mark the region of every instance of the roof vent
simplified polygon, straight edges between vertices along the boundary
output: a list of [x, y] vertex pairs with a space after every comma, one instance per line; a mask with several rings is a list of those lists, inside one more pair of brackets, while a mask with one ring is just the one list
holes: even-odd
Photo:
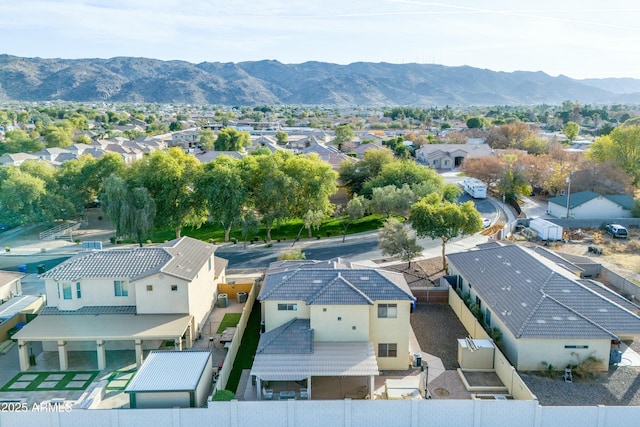
[[527, 307], [527, 303], [525, 302], [521, 302], [521, 304], [523, 307]]
[[558, 316], [553, 316], [552, 319], [557, 321], [561, 321], [563, 320], [562, 317]]
[[312, 282], [312, 283], [317, 284], [323, 283], [322, 282], [322, 280], [318, 279], [314, 279]]
[[605, 308], [601, 308], [597, 310], [600, 312], [603, 312], [604, 313], [609, 311]]
[[536, 323], [541, 324], [545, 324], [546, 322], [546, 320], [542, 319], [538, 319], [537, 318]]
[[568, 315], [567, 320], [575, 321], [579, 319], [575, 316], [569, 316]]
[[367, 276], [362, 276], [361, 275], [360, 280], [366, 281], [369, 280], [369, 277]]

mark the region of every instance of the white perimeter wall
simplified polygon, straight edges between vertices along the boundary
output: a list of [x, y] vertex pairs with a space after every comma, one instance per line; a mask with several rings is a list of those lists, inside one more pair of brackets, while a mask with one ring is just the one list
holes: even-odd
[[636, 427], [640, 416], [640, 407], [541, 407], [534, 401], [432, 400], [422, 401], [353, 401], [349, 400], [327, 401], [211, 402], [208, 409], [177, 409], [85, 410], [73, 410], [67, 413], [25, 412], [5, 412], [0, 415], [0, 427], [48, 426], [59, 427], [93, 426], [98, 427], [136, 426], [169, 427], [215, 426], [224, 427], [298, 427], [369, 427], [373, 426], [416, 427], [446, 426], [451, 427], [475, 427], [479, 426], [508, 427]]

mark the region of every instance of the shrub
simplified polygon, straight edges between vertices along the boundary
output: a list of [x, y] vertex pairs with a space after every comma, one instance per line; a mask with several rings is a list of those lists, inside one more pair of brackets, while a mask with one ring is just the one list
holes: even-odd
[[569, 365], [568, 368], [571, 368], [573, 373], [577, 376], [581, 378], [598, 377], [600, 370], [600, 366], [602, 365], [603, 361], [591, 355], [586, 358], [583, 361], [578, 353], [572, 352], [571, 355], [576, 358], [577, 362], [576, 364]]
[[214, 401], [230, 401], [235, 399], [236, 398], [234, 393], [228, 390], [217, 390], [212, 399]]
[[547, 377], [552, 378], [556, 375], [556, 367], [553, 365], [544, 361], [542, 362], [541, 363], [541, 367], [540, 374]]
[[116, 242], [116, 237], [113, 236], [109, 238], [109, 239], [111, 243], [111, 244], [115, 244]]

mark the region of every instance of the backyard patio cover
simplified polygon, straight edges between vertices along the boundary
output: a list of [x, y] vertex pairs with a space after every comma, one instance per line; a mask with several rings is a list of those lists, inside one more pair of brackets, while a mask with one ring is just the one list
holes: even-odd
[[70, 341], [109, 340], [156, 340], [171, 339], [182, 336], [190, 324], [191, 316], [183, 314], [147, 314], [143, 315], [127, 314], [107, 314], [103, 315], [39, 315], [13, 336], [12, 338], [27, 341], [55, 341], [59, 340]]
[[298, 381], [315, 376], [375, 376], [379, 375], [378, 367], [373, 347], [372, 342], [315, 342], [313, 353], [299, 354], [256, 354], [251, 373], [262, 380], [271, 381]]

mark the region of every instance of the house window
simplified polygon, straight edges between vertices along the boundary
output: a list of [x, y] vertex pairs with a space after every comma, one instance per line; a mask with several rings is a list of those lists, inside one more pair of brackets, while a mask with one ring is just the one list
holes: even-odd
[[128, 296], [128, 286], [126, 282], [121, 280], [115, 280], [114, 283], [114, 292], [115, 296]]
[[171, 285], [171, 291], [177, 291], [178, 289], [178, 285]]
[[278, 311], [297, 311], [297, 304], [278, 304]]
[[491, 313], [489, 309], [487, 309], [489, 308], [485, 309], [485, 324], [490, 327], [491, 327]]
[[71, 300], [72, 298], [72, 291], [71, 284], [69, 283], [63, 283], [62, 286], [63, 299], [67, 300]]
[[378, 346], [378, 357], [397, 357], [397, 344], [395, 343], [379, 343]]
[[153, 291], [153, 285], [146, 285], [146, 290], [149, 291]]
[[587, 345], [565, 345], [564, 348], [567, 349], [587, 349], [590, 347]]
[[323, 308], [323, 312], [327, 312], [327, 308]]
[[397, 318], [397, 304], [379, 304], [378, 307], [378, 318]]
[[352, 330], [356, 330], [357, 329], [356, 326], [352, 326]]
[[81, 288], [81, 284], [82, 283], [78, 282], [76, 284], [76, 294], [78, 299], [80, 299], [82, 297]]

